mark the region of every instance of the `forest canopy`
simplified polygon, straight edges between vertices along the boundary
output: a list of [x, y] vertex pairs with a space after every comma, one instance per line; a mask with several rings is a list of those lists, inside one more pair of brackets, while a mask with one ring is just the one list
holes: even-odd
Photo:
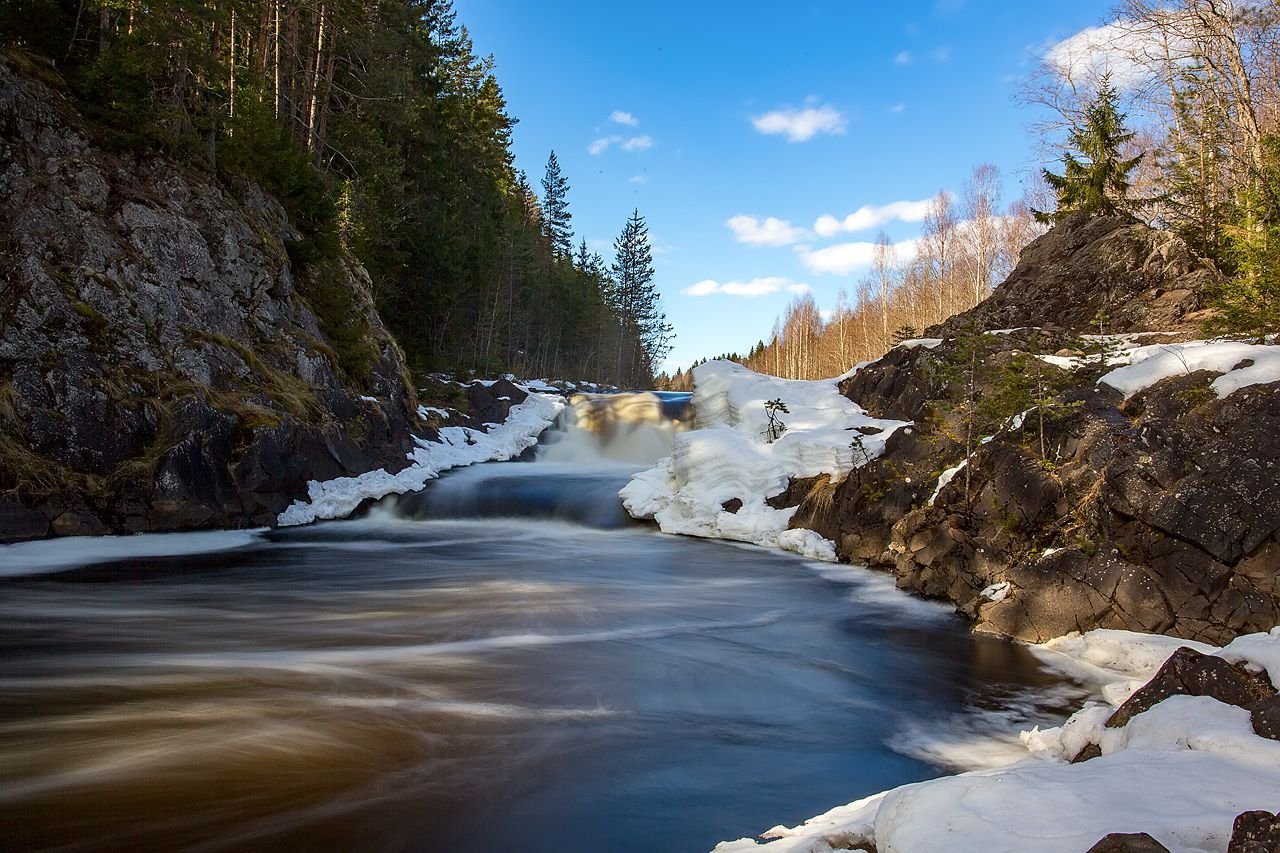
[[350, 252], [369, 269], [379, 310], [416, 370], [509, 371], [529, 376], [563, 376], [645, 386], [669, 349], [671, 332], [653, 289], [647, 230], [638, 214], [619, 226], [638, 267], [610, 265], [583, 244], [574, 252], [567, 179], [551, 153], [540, 200], [527, 177], [516, 170], [510, 144], [514, 126], [490, 57], [479, 57], [448, 0], [152, 0], [11, 0], [0, 5], [0, 38], [25, 52], [46, 58], [69, 85], [102, 143], [124, 150], [148, 148], [216, 172], [232, 186], [238, 177], [255, 181], [279, 198], [304, 237], [289, 248], [297, 274], [313, 286], [302, 289], [324, 322], [339, 326], [352, 300], [324, 289], [326, 261]]

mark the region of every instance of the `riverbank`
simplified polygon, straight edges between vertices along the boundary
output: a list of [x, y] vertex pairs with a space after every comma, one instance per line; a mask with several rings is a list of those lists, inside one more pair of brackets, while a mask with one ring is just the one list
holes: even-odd
[[[777, 826], [762, 833], [763, 843], [750, 838], [717, 844], [714, 853], [825, 853], [832, 850], [894, 851], [981, 850], [985, 853], [1081, 853], [1112, 833], [1145, 833], [1161, 845], [1142, 850], [1228, 851], [1237, 817], [1245, 812], [1274, 810], [1280, 798], [1280, 705], [1274, 694], [1280, 683], [1280, 630], [1245, 636], [1220, 649], [1167, 637], [1102, 630], [1062, 638], [1031, 648], [1048, 666], [1096, 685], [1100, 700], [1087, 703], [1062, 726], [1022, 733], [1028, 756], [1005, 768], [975, 771], [892, 789], [836, 808], [792, 828]], [[1233, 672], [1253, 689], [1271, 696], [1248, 708], [1224, 701], [1227, 678], [1215, 688], [1191, 673], [1196, 666], [1199, 672]], [[1211, 657], [1210, 665], [1165, 663], [1184, 647]], [[1187, 683], [1172, 684], [1174, 672]], [[1272, 817], [1273, 834], [1280, 823]]]

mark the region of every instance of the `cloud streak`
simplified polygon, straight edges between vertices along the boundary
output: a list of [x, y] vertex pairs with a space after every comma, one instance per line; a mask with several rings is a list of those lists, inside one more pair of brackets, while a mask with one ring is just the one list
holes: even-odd
[[864, 205], [841, 219], [828, 214], [821, 215], [815, 222], [813, 229], [819, 236], [828, 238], [843, 233], [854, 233], [880, 227], [892, 221], [899, 221], [911, 223], [923, 221], [928, 214], [932, 199], [894, 201], [882, 206]]
[[700, 281], [681, 290], [682, 294], [695, 297], [703, 297], [718, 294], [747, 298], [756, 298], [781, 292], [799, 294], [812, 292], [812, 288], [807, 284], [794, 282], [789, 279], [781, 277], [763, 277], [744, 282], [738, 281], [730, 281], [722, 283], [711, 279]]
[[615, 110], [609, 116], [610, 120], [618, 124], [633, 127], [640, 125], [639, 119], [632, 114], [625, 111]]
[[766, 135], [785, 135], [790, 143], [807, 141], [820, 134], [838, 135], [844, 133], [846, 122], [842, 114], [831, 106], [810, 106], [800, 109], [787, 108], [769, 112], [751, 119], [754, 128], [759, 132]]
[[654, 146], [653, 138], [647, 135], [626, 138], [616, 135], [611, 135], [598, 138], [590, 143], [588, 147], [588, 153], [594, 156], [600, 156], [615, 146], [626, 152], [641, 152]]

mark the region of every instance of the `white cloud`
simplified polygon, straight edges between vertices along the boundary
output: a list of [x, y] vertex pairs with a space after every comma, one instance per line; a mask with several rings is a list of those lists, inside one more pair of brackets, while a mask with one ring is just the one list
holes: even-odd
[[638, 126], [639, 120], [631, 113], [624, 111], [615, 110], [609, 116], [610, 120], [618, 124], [624, 125], [632, 127]]
[[798, 242], [806, 237], [807, 233], [803, 228], [792, 226], [790, 222], [773, 217], [767, 217], [763, 221], [751, 216], [739, 214], [728, 219], [725, 224], [732, 230], [737, 241], [748, 245], [763, 246], [783, 246]]
[[814, 230], [820, 237], [832, 237], [842, 232], [853, 233], [879, 227], [892, 221], [913, 222], [923, 221], [928, 214], [932, 198], [915, 201], [906, 200], [893, 202], [880, 206], [865, 205], [840, 220], [830, 214], [821, 216], [815, 221]]
[[622, 136], [613, 135], [595, 139], [588, 147], [589, 154], [596, 156], [603, 154], [616, 144], [623, 150], [629, 152], [643, 151], [652, 147], [654, 143], [651, 137], [646, 135], [633, 137], [624, 140]]
[[808, 284], [794, 282], [784, 277], [762, 277], [745, 282], [731, 281], [722, 283], [709, 279], [700, 281], [681, 290], [681, 294], [698, 297], [719, 294], [749, 298], [755, 298], [781, 292], [796, 294], [813, 292]]
[[899, 114], [905, 112], [907, 108], [905, 103], [899, 103], [894, 105], [890, 108], [890, 112], [895, 114]]
[[1045, 63], [1062, 78], [1083, 82], [1111, 73], [1113, 83], [1121, 89], [1140, 85], [1156, 75], [1165, 60], [1166, 52], [1177, 61], [1186, 61], [1194, 47], [1174, 33], [1166, 43], [1156, 28], [1124, 20], [1118, 20], [1105, 25], [1087, 28], [1049, 47], [1044, 54]]
[[758, 132], [768, 135], [786, 135], [790, 142], [804, 142], [819, 134], [843, 134], [845, 127], [845, 120], [839, 111], [829, 106], [811, 107], [800, 109], [787, 108], [766, 113], [751, 119], [753, 125]]
[[[845, 275], [861, 268], [870, 267], [874, 261], [876, 246], [874, 242], [859, 241], [838, 244], [816, 250], [806, 247], [798, 247], [797, 253], [802, 264], [814, 274], [836, 274]], [[909, 260], [915, 256], [918, 240], [910, 239], [893, 244], [894, 258], [899, 262]]]
[[622, 138], [618, 136], [609, 136], [596, 139], [589, 145], [588, 150], [589, 154], [596, 156], [601, 155], [613, 145], [617, 143], [622, 142]]
[[904, 50], [895, 55], [893, 62], [897, 65], [908, 65], [912, 63], [914, 58], [912, 52]]
[[628, 182], [635, 185], [642, 185], [648, 182], [648, 177], [641, 175], [636, 175], [629, 178]]
[[642, 136], [637, 136], [626, 140], [622, 145], [623, 150], [630, 152], [647, 150], [653, 146], [653, 139], [649, 136], [646, 135]]

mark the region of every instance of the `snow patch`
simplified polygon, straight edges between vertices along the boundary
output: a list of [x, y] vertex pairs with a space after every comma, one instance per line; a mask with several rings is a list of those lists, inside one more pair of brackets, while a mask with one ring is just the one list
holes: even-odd
[[511, 408], [507, 421], [485, 432], [465, 427], [447, 427], [439, 430], [440, 443], [416, 438], [417, 448], [407, 456], [412, 464], [396, 474], [380, 469], [354, 477], [344, 477], [322, 482], [312, 481], [308, 484], [309, 500], [295, 502], [277, 517], [279, 526], [306, 524], [316, 520], [346, 517], [364, 501], [421, 489], [425, 483], [446, 470], [479, 462], [509, 460], [536, 444], [539, 435], [553, 423], [564, 406], [564, 399], [556, 395], [531, 393], [524, 402]]
[[1100, 381], [1122, 392], [1126, 399], [1164, 379], [1201, 370], [1223, 373], [1210, 385], [1219, 398], [1223, 398], [1244, 387], [1280, 381], [1280, 347], [1227, 341], [1193, 341], [1180, 344], [1163, 344], [1139, 347], [1131, 351], [1128, 365], [1103, 375]]

